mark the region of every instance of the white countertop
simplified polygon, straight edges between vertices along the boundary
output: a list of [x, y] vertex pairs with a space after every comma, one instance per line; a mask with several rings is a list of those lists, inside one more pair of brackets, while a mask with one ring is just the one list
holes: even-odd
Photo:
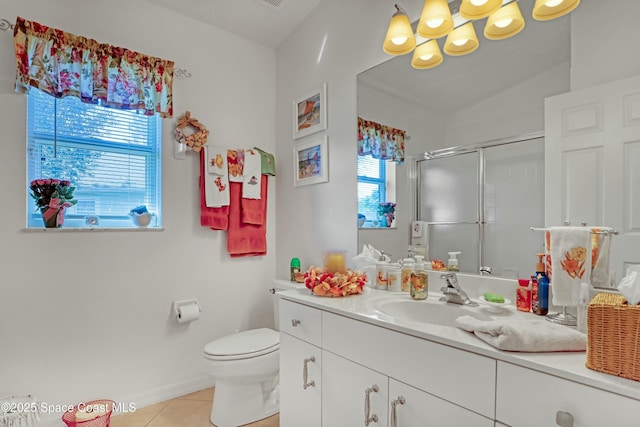
[[[283, 291], [280, 293], [283, 298], [333, 313], [428, 340], [542, 372], [636, 399], [640, 401], [640, 382], [609, 375], [586, 368], [585, 364], [586, 356], [585, 352], [569, 352], [535, 353], [509, 352], [496, 349], [475, 336], [459, 328], [405, 320], [390, 316], [376, 309], [375, 305], [382, 300], [391, 299], [411, 299], [408, 293], [401, 293], [365, 288], [362, 294], [338, 298], [321, 297], [313, 295], [302, 284], [300, 289]], [[467, 308], [495, 318], [529, 318], [533, 320], [541, 318], [531, 313], [518, 312], [513, 305], [506, 306], [502, 314], [493, 314], [488, 312], [485, 305], [475, 308]], [[430, 292], [425, 304], [447, 304], [437, 301], [439, 294]], [[286, 280], [275, 281], [291, 285], [292, 283]]]

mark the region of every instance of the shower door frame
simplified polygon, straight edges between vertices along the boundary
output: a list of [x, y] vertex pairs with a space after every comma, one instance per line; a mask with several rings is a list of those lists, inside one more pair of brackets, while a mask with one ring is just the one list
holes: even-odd
[[[479, 269], [483, 267], [485, 258], [484, 251], [484, 230], [486, 222], [485, 187], [485, 177], [486, 157], [485, 150], [489, 148], [505, 145], [524, 142], [535, 139], [544, 138], [544, 131], [540, 131], [467, 145], [434, 150], [415, 157], [415, 172], [416, 180], [415, 193], [414, 220], [421, 221], [420, 214], [422, 199], [421, 195], [422, 181], [422, 177], [421, 162], [435, 159], [439, 159], [477, 152], [478, 154], [477, 163], [478, 167], [477, 186], [477, 193], [478, 199], [476, 221], [472, 222], [455, 221], [449, 222], [438, 221], [430, 222], [424, 221], [428, 231], [429, 226], [436, 225], [464, 225], [477, 224], [478, 235], [477, 250], [477, 263]], [[431, 254], [427, 253], [427, 259]]]

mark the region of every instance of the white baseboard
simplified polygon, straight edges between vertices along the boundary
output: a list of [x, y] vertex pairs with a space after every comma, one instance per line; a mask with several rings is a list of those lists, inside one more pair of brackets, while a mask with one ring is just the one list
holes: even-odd
[[[214, 379], [206, 374], [182, 382], [161, 386], [144, 392], [126, 395], [113, 399], [118, 406], [112, 415], [112, 417], [124, 412], [132, 412], [129, 405], [133, 404], [136, 409], [158, 403], [214, 386]], [[54, 414], [42, 414], [40, 422], [36, 424], [39, 427], [60, 427], [63, 423], [61, 420], [62, 414], [56, 413]], [[118, 407], [125, 411], [116, 412]]]

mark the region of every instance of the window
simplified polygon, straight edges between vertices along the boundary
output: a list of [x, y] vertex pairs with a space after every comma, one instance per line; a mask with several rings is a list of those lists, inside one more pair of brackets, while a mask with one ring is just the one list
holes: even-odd
[[[28, 96], [27, 117], [27, 191], [29, 181], [39, 178], [55, 178], [69, 180], [75, 188], [74, 197], [78, 203], [65, 211], [65, 227], [86, 227], [85, 215], [98, 215], [100, 227], [130, 228], [134, 226], [129, 215], [131, 209], [143, 205], [155, 216], [151, 226], [161, 227], [161, 119], [157, 116], [146, 116], [131, 110], [121, 110], [83, 103], [75, 97], [55, 98], [36, 89], [31, 89]], [[31, 197], [27, 194], [27, 227], [42, 227], [42, 219]]]
[[358, 190], [358, 213], [366, 216], [364, 227], [378, 227], [378, 204], [387, 201], [395, 201], [395, 165], [393, 162], [374, 158], [370, 155], [366, 156], [358, 156], [358, 165], [357, 169], [358, 179], [357, 192]]

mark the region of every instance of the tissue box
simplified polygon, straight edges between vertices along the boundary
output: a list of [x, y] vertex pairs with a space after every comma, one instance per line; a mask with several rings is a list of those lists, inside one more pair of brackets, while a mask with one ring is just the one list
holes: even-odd
[[600, 293], [593, 298], [588, 307], [587, 325], [588, 323], [587, 342], [586, 367], [597, 371], [630, 379], [640, 381], [640, 305], [628, 305], [622, 295], [607, 293]]

